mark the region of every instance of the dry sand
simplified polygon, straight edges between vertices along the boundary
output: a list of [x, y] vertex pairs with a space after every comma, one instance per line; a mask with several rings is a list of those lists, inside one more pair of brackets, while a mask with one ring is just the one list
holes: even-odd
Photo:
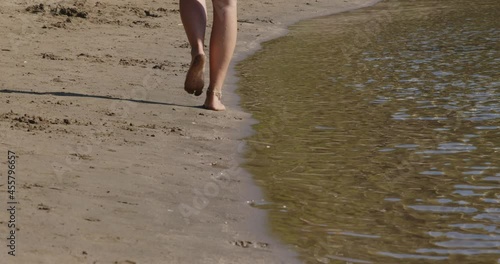
[[[0, 2], [0, 96], [1, 174], [0, 191], [0, 234], [4, 239], [0, 248], [0, 263], [290, 263], [280, 245], [264, 234], [265, 224], [262, 212], [247, 205], [246, 200], [259, 198], [259, 193], [251, 183], [251, 178], [237, 167], [243, 148], [241, 138], [248, 133], [250, 116], [237, 108], [238, 98], [233, 94], [235, 78], [229, 78], [224, 98], [228, 112], [213, 112], [200, 109], [204, 99], [186, 94], [182, 87], [189, 60], [189, 49], [179, 17], [177, 1], [132, 0], [128, 1], [109, 0], [97, 1], [92, 0], [62, 1], [5, 0]], [[287, 25], [300, 19], [327, 14], [370, 4], [372, 0], [318, 0], [314, 1], [284, 0], [263, 1], [247, 0], [239, 3], [239, 39], [235, 61], [256, 50], [260, 42], [284, 33]], [[16, 152], [16, 174], [16, 257], [8, 256], [7, 240], [9, 215], [7, 203], [7, 151]]]

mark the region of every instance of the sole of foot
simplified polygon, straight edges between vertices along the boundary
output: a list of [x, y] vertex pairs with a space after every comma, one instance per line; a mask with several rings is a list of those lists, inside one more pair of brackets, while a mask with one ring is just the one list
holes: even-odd
[[185, 82], [184, 87], [185, 91], [196, 96], [203, 94], [204, 80], [205, 54], [200, 54], [195, 56], [192, 60], [190, 67], [187, 73]]

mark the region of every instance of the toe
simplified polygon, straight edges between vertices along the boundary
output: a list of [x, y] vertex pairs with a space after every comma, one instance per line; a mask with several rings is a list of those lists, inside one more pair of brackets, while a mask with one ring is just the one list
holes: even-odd
[[195, 97], [196, 96], [200, 96], [203, 92], [203, 90], [197, 90], [195, 91], [194, 92]]

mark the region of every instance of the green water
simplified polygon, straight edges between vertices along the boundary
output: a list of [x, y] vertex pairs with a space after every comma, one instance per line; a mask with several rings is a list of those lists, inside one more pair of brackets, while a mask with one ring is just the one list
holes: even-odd
[[255, 206], [268, 210], [272, 229], [279, 238], [296, 249], [305, 263], [500, 263], [500, 0], [471, 1], [453, 0], [404, 1], [383, 1], [372, 7], [338, 15], [306, 21], [293, 26], [287, 36], [265, 43], [264, 49], [237, 66], [241, 79], [239, 84], [243, 107], [260, 122], [254, 126], [256, 134], [248, 139], [247, 168], [265, 192], [266, 201], [255, 201]]

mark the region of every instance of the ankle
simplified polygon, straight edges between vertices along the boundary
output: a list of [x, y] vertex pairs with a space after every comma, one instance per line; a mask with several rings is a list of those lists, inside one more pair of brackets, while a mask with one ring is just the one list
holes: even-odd
[[215, 98], [216, 96], [220, 101], [222, 97], [222, 90], [220, 89], [216, 89], [209, 87], [208, 86], [207, 93], [207, 97], [211, 96], [212, 94]]
[[205, 55], [205, 53], [203, 49], [192, 48], [191, 53], [192, 58], [194, 58], [199, 55]]

